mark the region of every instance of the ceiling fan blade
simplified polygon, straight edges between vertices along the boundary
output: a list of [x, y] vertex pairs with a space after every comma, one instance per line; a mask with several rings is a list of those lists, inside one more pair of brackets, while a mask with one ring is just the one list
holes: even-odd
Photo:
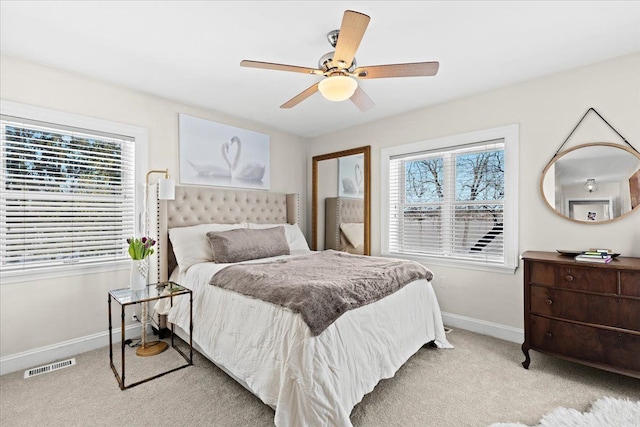
[[246, 67], [265, 69], [270, 69], [274, 70], [295, 72], [309, 74], [316, 74], [316, 72], [320, 72], [322, 74], [321, 70], [305, 67], [273, 63], [256, 61], [247, 60], [243, 60], [240, 64], [241, 66]]
[[344, 62], [345, 65], [340, 64], [343, 68], [347, 69], [351, 66], [354, 57], [370, 20], [370, 16], [354, 11], [348, 10], [344, 13], [337, 42], [333, 59], [333, 63]]
[[315, 83], [315, 84], [305, 90], [291, 99], [280, 106], [280, 108], [286, 109], [291, 108], [295, 106], [318, 91], [318, 87], [319, 83]]
[[393, 64], [372, 66], [365, 66], [356, 68], [353, 73], [357, 78], [364, 79], [399, 77], [426, 76], [433, 76], [437, 74], [439, 66], [439, 62], [422, 62], [418, 63]]
[[350, 99], [360, 110], [360, 111], [365, 112], [369, 110], [375, 106], [375, 104], [366, 93], [363, 91], [359, 85]]

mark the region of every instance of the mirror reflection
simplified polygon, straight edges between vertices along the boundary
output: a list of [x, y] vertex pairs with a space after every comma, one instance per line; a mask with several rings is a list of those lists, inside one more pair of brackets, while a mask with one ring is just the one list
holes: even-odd
[[370, 146], [313, 157], [312, 198], [312, 249], [317, 250], [332, 249], [357, 254], [370, 255], [369, 230], [369, 158]]
[[595, 143], [580, 145], [559, 154], [551, 160], [543, 172], [541, 184], [541, 189], [546, 202], [557, 214], [576, 221], [593, 223], [613, 221], [639, 208], [640, 202], [640, 154], [625, 146], [611, 143]]

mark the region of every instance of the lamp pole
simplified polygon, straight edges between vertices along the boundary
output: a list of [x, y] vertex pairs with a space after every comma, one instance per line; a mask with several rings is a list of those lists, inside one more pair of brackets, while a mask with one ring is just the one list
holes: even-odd
[[[149, 179], [152, 174], [164, 174], [164, 178], [159, 179], [158, 184], [158, 200], [171, 200], [175, 199], [175, 182], [169, 178], [168, 168], [164, 170], [151, 170], [147, 172], [145, 180], [144, 197], [143, 207], [144, 211], [143, 236], [149, 238], [148, 233], [148, 199]], [[136, 350], [136, 354], [143, 357], [156, 355], [167, 349], [168, 344], [160, 340], [147, 343], [146, 338], [146, 333], [148, 310], [148, 301], [142, 302], [142, 319], [141, 342], [140, 347]], [[148, 273], [147, 275], [147, 285], [148, 283]]]

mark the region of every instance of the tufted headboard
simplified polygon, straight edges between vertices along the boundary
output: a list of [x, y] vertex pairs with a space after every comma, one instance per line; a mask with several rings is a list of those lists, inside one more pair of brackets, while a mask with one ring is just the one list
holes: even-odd
[[341, 242], [341, 234], [340, 225], [344, 223], [364, 223], [364, 200], [360, 198], [331, 197], [325, 199], [325, 249], [329, 249], [342, 250], [345, 242]]
[[211, 223], [237, 223], [242, 222], [265, 223], [285, 223], [294, 224], [299, 222], [299, 194], [289, 194], [258, 191], [223, 189], [211, 187], [175, 186], [175, 200], [164, 200], [156, 201], [156, 233], [158, 243], [157, 250], [157, 265], [156, 276], [158, 281], [167, 281], [170, 273], [177, 265], [168, 235], [168, 229], [175, 227], [180, 227]]

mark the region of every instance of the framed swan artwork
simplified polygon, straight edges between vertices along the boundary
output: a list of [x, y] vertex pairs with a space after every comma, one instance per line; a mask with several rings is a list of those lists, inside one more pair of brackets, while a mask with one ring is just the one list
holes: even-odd
[[179, 113], [180, 178], [180, 182], [184, 184], [207, 185], [223, 187], [246, 188], [265, 190], [270, 190], [270, 170], [269, 139], [268, 135], [231, 126]]
[[364, 198], [364, 182], [363, 178], [364, 170], [364, 154], [357, 154], [352, 156], [340, 157], [338, 160], [338, 195], [341, 197], [360, 198]]

